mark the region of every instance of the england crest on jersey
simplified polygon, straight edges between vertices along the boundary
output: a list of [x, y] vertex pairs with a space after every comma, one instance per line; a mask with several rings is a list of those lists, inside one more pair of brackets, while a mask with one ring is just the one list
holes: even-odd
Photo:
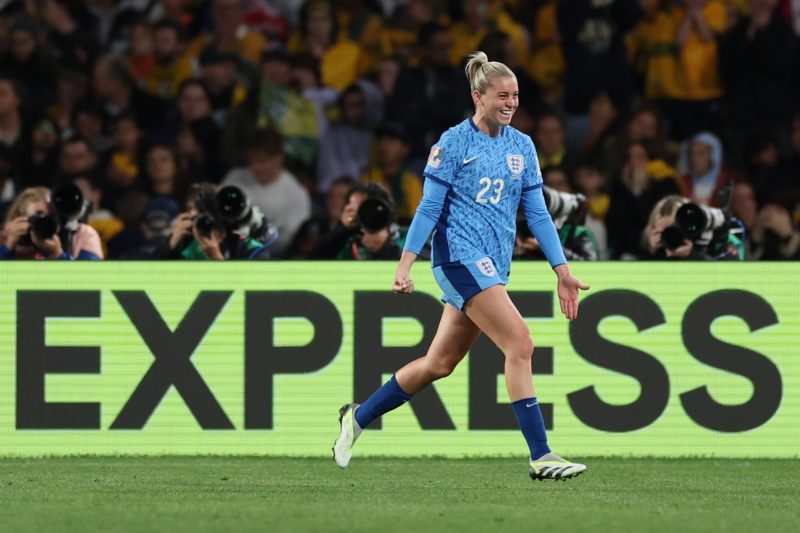
[[489, 277], [493, 277], [497, 275], [497, 273], [492, 260], [488, 257], [484, 257], [475, 263], [481, 273], [485, 276]]
[[521, 155], [507, 154], [507, 161], [508, 167], [512, 174], [512, 178], [516, 176], [520, 176], [524, 170], [524, 157]]

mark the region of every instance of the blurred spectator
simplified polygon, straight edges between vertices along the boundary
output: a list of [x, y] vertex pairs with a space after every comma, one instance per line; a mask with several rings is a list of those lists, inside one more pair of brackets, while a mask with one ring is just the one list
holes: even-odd
[[533, 136], [539, 161], [541, 167], [554, 166], [562, 167], [568, 174], [573, 170], [575, 163], [574, 155], [567, 148], [565, 143], [566, 135], [563, 119], [556, 112], [545, 112], [537, 117], [535, 131]]
[[317, 166], [317, 190], [321, 192], [327, 192], [332, 181], [341, 175], [361, 176], [367, 168], [369, 152], [374, 132], [366, 125], [366, 97], [363, 90], [355, 84], [349, 87], [340, 95], [339, 104], [340, 121], [332, 124], [324, 136], [320, 139]]
[[42, 0], [38, 13], [50, 29], [47, 37], [56, 56], [57, 63], [63, 68], [75, 70], [88, 74], [100, 50], [99, 45], [92, 32], [80, 27], [77, 18], [79, 4], [68, 0]]
[[577, 165], [574, 175], [574, 180], [576, 191], [584, 195], [587, 203], [587, 212], [584, 224], [594, 237], [600, 259], [608, 259], [608, 237], [605, 224], [605, 220], [610, 204], [610, 198], [606, 192], [606, 178], [599, 166], [589, 161], [584, 161]]
[[140, 190], [143, 186], [142, 176], [144, 164], [144, 157], [147, 147], [135, 118], [132, 113], [125, 113], [118, 116], [113, 122], [113, 147], [108, 158], [108, 163], [105, 170], [104, 197], [108, 205], [115, 205], [117, 201], [131, 190]]
[[87, 86], [87, 78], [79, 72], [73, 70], [59, 69], [56, 75], [56, 102], [47, 108], [46, 115], [56, 120], [61, 130], [66, 134], [72, 133], [72, 125], [71, 120], [75, 105], [85, 97]]
[[164, 111], [162, 102], [157, 98], [144, 92], [133, 84], [126, 63], [118, 57], [106, 55], [98, 59], [93, 70], [92, 84], [95, 96], [110, 120], [125, 112], [132, 112], [136, 118], [139, 125], [146, 131], [154, 131], [162, 122], [164, 118]]
[[421, 172], [424, 167], [430, 148], [445, 130], [465, 117], [471, 109], [471, 101], [469, 91], [465, 87], [463, 70], [450, 65], [448, 55], [452, 45], [452, 40], [446, 26], [430, 24], [423, 27], [419, 35], [420, 58], [418, 67], [404, 68], [399, 75], [392, 98], [388, 102], [388, 115], [390, 120], [401, 122], [406, 126], [411, 144], [410, 156], [412, 170]]
[[572, 189], [569, 176], [562, 167], [554, 166], [542, 166], [541, 170], [544, 184], [554, 190], [559, 192], [572, 193]]
[[703, 132], [696, 135], [686, 143], [684, 147], [687, 170], [682, 178], [683, 184], [682, 195], [695, 203], [719, 207], [718, 201], [720, 190], [727, 185], [732, 178], [730, 172], [723, 168], [724, 160], [722, 146], [719, 138], [709, 132]]
[[558, 4], [557, 13], [558, 28], [562, 41], [566, 66], [564, 78], [564, 108], [567, 114], [568, 146], [577, 148], [583, 145], [587, 138], [590, 107], [591, 102], [602, 92], [618, 94], [618, 102], [629, 103], [633, 91], [631, 74], [627, 63], [624, 36], [641, 19], [642, 13], [638, 0], [609, 0], [601, 2], [590, 0], [563, 0]]
[[[600, 91], [590, 103], [583, 140], [583, 144], [580, 148], [584, 158], [599, 159], [606, 150], [606, 148], [619, 133], [621, 129], [627, 106], [623, 93], [616, 90]], [[623, 160], [627, 155], [627, 143], [616, 161], [619, 166], [619, 160]], [[567, 149], [571, 148], [568, 134], [567, 143]], [[570, 123], [566, 122], [568, 127]]]
[[752, 185], [746, 182], [738, 182], [733, 185], [731, 192], [729, 209], [732, 216], [736, 217], [742, 224], [745, 234], [744, 240], [746, 249], [745, 257], [749, 260], [754, 260], [758, 259], [753, 248], [752, 234], [755, 229], [758, 217], [758, 206]]
[[422, 196], [422, 179], [418, 174], [408, 169], [406, 165], [409, 149], [407, 134], [402, 125], [394, 123], [388, 123], [377, 130], [378, 150], [378, 158], [377, 165], [370, 167], [362, 177], [362, 181], [378, 183], [391, 192], [395, 202], [398, 221], [405, 226], [410, 224]]
[[328, 110], [334, 108], [339, 96], [339, 91], [331, 87], [322, 86], [319, 69], [319, 61], [311, 55], [299, 55], [292, 58], [290, 83], [294, 90], [314, 104], [317, 120], [319, 137], [323, 137], [329, 128]]
[[[769, 130], [775, 131], [787, 124], [787, 109], [792, 109], [791, 74], [795, 51], [795, 39], [790, 26], [775, 9], [778, 0], [750, 0], [750, 16], [742, 19], [726, 36], [722, 44], [722, 66], [727, 95], [728, 121], [732, 130], [739, 132]], [[734, 139], [734, 150], [741, 149], [741, 132]]]
[[248, 142], [247, 149], [248, 167], [232, 169], [225, 178], [220, 186], [234, 185], [242, 189], [254, 205], [259, 207], [265, 214], [270, 222], [278, 228], [279, 233], [277, 241], [269, 248], [275, 256], [281, 256], [288, 247], [301, 224], [311, 216], [311, 203], [307, 192], [300, 185], [295, 177], [283, 167], [284, 159], [281, 136], [276, 130], [264, 129], [255, 132]]
[[4, 218], [5, 210], [15, 197], [17, 188], [12, 170], [14, 162], [13, 155], [7, 146], [0, 144], [0, 219]]
[[[162, 19], [155, 24], [153, 28], [152, 64], [148, 67], [133, 68], [134, 77], [144, 90], [153, 95], [166, 99], [171, 99], [177, 94], [179, 86], [178, 69], [184, 45], [182, 28], [178, 22], [170, 19]], [[130, 62], [135, 62], [134, 50]]]
[[79, 259], [94, 260], [104, 258], [98, 234], [94, 229], [84, 223], [76, 223], [74, 229], [60, 227], [55, 234], [49, 237], [37, 235], [38, 231], [32, 231], [31, 217], [35, 215], [44, 215], [55, 216], [50, 201], [50, 190], [43, 187], [35, 187], [23, 190], [9, 208], [4, 222], [0, 247], [0, 259]]
[[246, 87], [239, 78], [237, 71], [238, 58], [234, 54], [221, 52], [213, 45], [208, 45], [202, 52], [199, 59], [200, 69], [200, 77], [208, 91], [214, 118], [220, 125], [224, 125], [230, 110], [242, 102], [247, 95]]
[[530, 73], [541, 88], [544, 100], [550, 103], [555, 103], [563, 96], [564, 90], [563, 79], [565, 68], [565, 61], [557, 22], [556, 11], [559, 0], [543, 0], [536, 11], [533, 23], [531, 60], [529, 64]]
[[[461, 7], [463, 20], [453, 23], [450, 29], [452, 40], [452, 47], [449, 51], [450, 62], [453, 66], [462, 67], [467, 56], [474, 51], [480, 49], [479, 45], [489, 32], [495, 29], [508, 35], [513, 42], [513, 46], [519, 55], [518, 60], [521, 64], [526, 64], [528, 60], [528, 51], [530, 47], [524, 30], [521, 25], [514, 21], [505, 10], [502, 2], [487, 0], [461, 0]], [[490, 61], [495, 59], [489, 55]]]
[[640, 257], [640, 236], [654, 205], [662, 198], [670, 194], [678, 194], [680, 190], [674, 170], [669, 169], [663, 161], [652, 158], [644, 144], [635, 143], [630, 145], [626, 162], [619, 178], [612, 182], [610, 195], [611, 201], [606, 220], [609, 238], [609, 248], [612, 259], [634, 259]]
[[124, 229], [124, 222], [113, 214], [110, 210], [101, 207], [103, 193], [101, 184], [98, 179], [90, 176], [83, 176], [79, 175], [72, 178], [72, 182], [81, 190], [84, 198], [89, 204], [86, 223], [94, 229], [98, 234], [105, 257], [109, 257], [107, 244], [110, 240]]
[[194, 121], [212, 117], [212, 111], [211, 95], [205, 83], [198, 79], [186, 79], [178, 89], [174, 107], [157, 134], [157, 138], [166, 142], [174, 142], [180, 132], [187, 126]]
[[75, 134], [79, 135], [87, 141], [94, 152], [99, 155], [104, 155], [114, 144], [114, 140], [105, 134], [108, 128], [107, 118], [102, 108], [94, 101], [86, 99], [77, 103], [73, 109], [71, 122]]
[[670, 132], [673, 138], [683, 140], [700, 131], [717, 129], [719, 125], [719, 101], [723, 93], [719, 72], [719, 55], [717, 43], [725, 27], [726, 17], [725, 8], [719, 0], [686, 0], [685, 5], [677, 5], [672, 9], [677, 30], [676, 41], [677, 45], [675, 91], [668, 103], [667, 109], [671, 119]]
[[351, 84], [364, 72], [360, 70], [360, 64], [362, 52], [358, 44], [351, 41], [343, 41], [339, 40], [338, 22], [335, 16], [331, 2], [324, 0], [306, 0], [301, 9], [299, 26], [292, 35], [288, 43], [289, 51], [293, 54], [308, 54], [319, 59], [322, 84], [342, 91]]
[[[266, 72], [262, 71], [262, 79], [249, 93], [246, 99], [232, 111], [227, 121], [222, 143], [222, 160], [228, 167], [244, 165], [245, 161], [244, 148], [256, 129], [265, 128], [274, 128], [281, 134], [288, 165], [295, 167], [308, 169], [312, 166], [316, 153], [318, 136], [316, 110], [312, 102], [289, 88], [276, 85], [263, 76], [270, 73], [268, 68]], [[268, 50], [267, 55], [272, 54], [274, 50]]]
[[191, 183], [205, 181], [217, 183], [223, 178], [224, 170], [217, 158], [218, 148], [221, 137], [221, 131], [215, 122], [210, 118], [203, 118], [191, 122], [182, 129], [178, 137], [176, 146], [179, 159], [181, 172], [185, 175], [187, 181]]
[[169, 245], [169, 240], [172, 233], [172, 223], [180, 214], [179, 206], [172, 198], [156, 197], [148, 202], [144, 209], [138, 229], [141, 238], [139, 244], [123, 252], [119, 258], [135, 260], [165, 258], [161, 256]]
[[41, 29], [37, 21], [29, 16], [23, 15], [16, 19], [10, 29], [8, 49], [0, 56], [0, 72], [16, 80], [20, 87], [24, 99], [22, 108], [27, 118], [37, 119], [42, 111], [55, 99], [55, 71], [56, 65], [52, 53], [44, 44], [40, 35]]
[[28, 125], [20, 112], [21, 98], [18, 85], [10, 78], [0, 76], [0, 144], [4, 144], [11, 149], [15, 161], [24, 161], [29, 151], [28, 141], [31, 135], [27, 130]]
[[31, 133], [31, 146], [29, 158], [25, 163], [24, 175], [26, 186], [53, 186], [57, 173], [61, 133], [60, 129], [55, 121], [49, 118], [43, 118], [36, 123]]
[[248, 27], [259, 31], [267, 41], [280, 41], [284, 42], [288, 39], [289, 33], [289, 28], [285, 13], [287, 7], [285, 2], [250, 0], [245, 2], [245, 13], [244, 22]]
[[444, 25], [448, 21], [444, 4], [445, 0], [407, 0], [398, 3], [388, 20], [384, 24], [381, 37], [381, 48], [383, 57], [396, 57], [400, 65], [413, 65], [417, 59], [414, 48], [422, 27], [428, 24], [436, 22]]
[[358, 74], [360, 75], [374, 68], [375, 61], [381, 51], [381, 38], [383, 23], [380, 14], [372, 9], [375, 3], [364, 0], [339, 0], [337, 4], [338, 24], [338, 41], [343, 42], [351, 41], [359, 45], [361, 52], [357, 69]]
[[179, 81], [183, 81], [193, 71], [192, 64], [196, 63], [203, 51], [210, 45], [221, 53], [238, 57], [253, 64], [257, 64], [266, 45], [266, 40], [259, 32], [251, 30], [244, 24], [245, 8], [242, 0], [212, 0], [211, 6], [213, 32], [197, 36], [187, 47], [183, 61], [182, 71], [179, 77]]
[[147, 20], [141, 20], [134, 23], [130, 30], [130, 45], [127, 51], [126, 57], [132, 80], [149, 93], [154, 94], [140, 81], [152, 71], [155, 65], [154, 44], [154, 33], [152, 25]]
[[97, 171], [98, 158], [86, 140], [79, 136], [72, 136], [67, 138], [62, 142], [60, 150], [59, 159], [58, 170], [61, 181], [75, 176], [79, 174], [83, 175], [87, 174], [96, 175]]
[[772, 135], [764, 134], [752, 134], [745, 140], [746, 173], [750, 182], [754, 187], [760, 208], [769, 202], [782, 203], [782, 190], [791, 186], [791, 178], [784, 175], [784, 168], [781, 167], [777, 142]]
[[778, 204], [768, 204], [759, 211], [755, 225], [750, 236], [750, 246], [755, 258], [762, 260], [771, 260], [800, 259], [800, 233], [786, 208]]
[[[650, 102], [662, 102], [678, 94], [676, 75], [676, 66], [677, 47], [676, 37], [678, 30], [676, 18], [673, 12], [673, 0], [640, 0], [644, 16], [626, 38], [629, 61], [633, 68], [645, 99]], [[699, 23], [695, 22], [694, 9], [692, 15], [686, 18], [686, 24], [706, 24], [702, 19]]]
[[153, 196], [158, 196], [171, 199], [176, 201], [181, 199], [185, 196], [187, 185], [185, 177], [181, 169], [174, 149], [167, 145], [161, 144], [155, 144], [147, 151], [146, 160], [146, 173], [147, 179], [146, 190]]

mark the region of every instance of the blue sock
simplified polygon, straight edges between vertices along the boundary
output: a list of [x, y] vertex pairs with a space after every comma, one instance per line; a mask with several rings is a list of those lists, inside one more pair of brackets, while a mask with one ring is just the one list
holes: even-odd
[[534, 397], [513, 402], [512, 406], [519, 425], [521, 430], [530, 450], [530, 456], [532, 460], [538, 459], [545, 454], [551, 451], [547, 443], [546, 432], [544, 422], [537, 399]]
[[411, 396], [404, 392], [398, 384], [393, 374], [392, 378], [376, 391], [363, 403], [357, 409], [354, 416], [359, 426], [363, 429], [375, 419], [385, 413], [397, 408], [409, 400]]

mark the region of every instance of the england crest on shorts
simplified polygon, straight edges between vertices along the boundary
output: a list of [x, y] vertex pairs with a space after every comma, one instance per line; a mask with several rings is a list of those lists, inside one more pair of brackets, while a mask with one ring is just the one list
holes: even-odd
[[491, 258], [485, 257], [476, 261], [476, 265], [482, 274], [488, 277], [493, 277], [497, 275], [497, 273]]
[[524, 170], [524, 157], [521, 155], [507, 154], [507, 163], [509, 168], [512, 173], [512, 178], [515, 176], [520, 176]]

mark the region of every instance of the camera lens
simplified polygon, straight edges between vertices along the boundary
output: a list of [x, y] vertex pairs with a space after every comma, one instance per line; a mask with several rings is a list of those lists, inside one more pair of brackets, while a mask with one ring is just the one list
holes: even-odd
[[240, 188], [233, 186], [226, 186], [218, 191], [216, 197], [216, 206], [219, 216], [225, 221], [233, 224], [241, 221], [250, 216], [249, 202], [247, 196]]
[[391, 207], [384, 201], [377, 198], [368, 198], [361, 203], [357, 212], [357, 219], [362, 228], [370, 232], [376, 232], [388, 227], [391, 221]]
[[681, 228], [676, 225], [671, 225], [664, 229], [661, 235], [661, 242], [664, 247], [669, 250], [674, 250], [681, 246], [685, 240], [685, 236]]
[[51, 216], [43, 212], [39, 212], [29, 217], [30, 231], [38, 240], [46, 240], [51, 238], [56, 234], [58, 227], [56, 220]]
[[206, 214], [200, 214], [193, 218], [193, 226], [199, 233], [205, 237], [210, 237], [211, 234], [214, 228], [214, 219], [210, 215]]
[[702, 207], [692, 203], [688, 203], [681, 206], [677, 211], [675, 217], [676, 222], [684, 231], [689, 239], [694, 241], [700, 238], [707, 225], [707, 219]]
[[58, 188], [53, 194], [52, 199], [52, 204], [61, 219], [66, 220], [72, 219], [80, 215], [84, 205], [83, 195], [80, 189], [73, 183], [66, 183]]

